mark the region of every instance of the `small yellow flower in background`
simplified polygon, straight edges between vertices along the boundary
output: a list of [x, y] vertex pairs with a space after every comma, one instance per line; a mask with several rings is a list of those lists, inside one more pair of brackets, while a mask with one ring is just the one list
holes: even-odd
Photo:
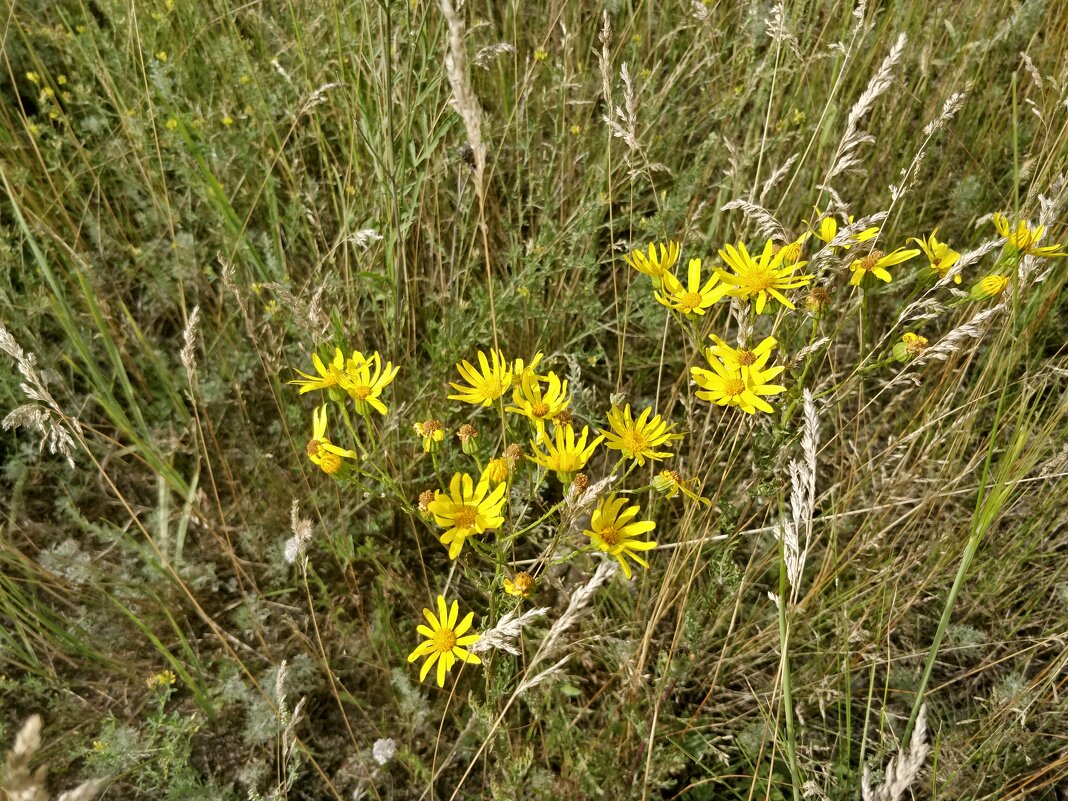
[[351, 450], [341, 448], [331, 443], [326, 435], [327, 425], [327, 405], [323, 405], [313, 410], [313, 435], [306, 448], [309, 459], [329, 475], [336, 475], [341, 469], [343, 465], [342, 458], [359, 459], [358, 454]]
[[577, 124], [573, 124], [570, 128], [570, 134], [577, 136], [582, 133], [582, 128]]
[[859, 286], [865, 275], [869, 273], [888, 284], [891, 280], [891, 276], [886, 268], [902, 263], [920, 254], [921, 250], [913, 249], [900, 248], [888, 254], [878, 250], [872, 250], [867, 256], [853, 261], [849, 266], [853, 274], [849, 283], [854, 286]]
[[626, 559], [630, 559], [644, 567], [648, 568], [648, 564], [637, 552], [650, 550], [656, 547], [657, 542], [634, 539], [654, 530], [657, 525], [652, 521], [633, 520], [641, 510], [638, 505], [628, 506], [628, 498], [618, 498], [613, 492], [602, 499], [592, 514], [589, 528], [583, 533], [591, 539], [592, 545], [601, 551], [609, 554], [617, 559], [627, 579], [632, 578], [632, 570]]
[[1000, 296], [1009, 285], [1009, 280], [1008, 276], [1001, 274], [992, 274], [982, 278], [971, 287], [969, 294], [973, 300], [983, 300]]
[[44, 99], [50, 99], [55, 97], [55, 90], [51, 87], [44, 87], [41, 92], [41, 97]]
[[766, 364], [772, 352], [777, 346], [777, 340], [773, 337], [767, 337], [754, 349], [736, 349], [726, 344], [726, 342], [714, 334], [708, 336], [715, 344], [704, 353], [711, 363], [713, 356], [717, 357], [728, 370], [738, 372], [744, 380], [748, 380], [763, 373]]
[[26, 79], [30, 82], [36, 85], [40, 82], [40, 77], [38, 73], [34, 71], [27, 71], [25, 74]]
[[783, 250], [783, 262], [788, 265], [794, 264], [801, 260], [803, 253], [805, 244], [812, 235], [812, 231], [805, 231], [795, 240], [785, 245], [775, 245], [773, 251], [776, 255]]
[[174, 130], [177, 128], [178, 124], [177, 120], [174, 118], [170, 118], [166, 120], [165, 125], [168, 130]]
[[224, 126], [231, 126], [234, 122], [233, 118], [229, 115], [224, 115], [221, 121]]
[[531, 574], [524, 571], [517, 573], [513, 579], [504, 578], [503, 585], [506, 593], [513, 596], [525, 598], [530, 597], [535, 585], [535, 580]]
[[503, 457], [498, 457], [488, 461], [482, 477], [494, 486], [503, 482], [506, 482], [514, 469], [514, 463], [508, 459]]
[[703, 286], [701, 282], [701, 271], [702, 263], [700, 258], [689, 259], [688, 268], [687, 283], [685, 287], [671, 272], [665, 272], [661, 278], [661, 291], [655, 291], [654, 296], [659, 303], [683, 314], [692, 319], [705, 314], [706, 310], [723, 296], [723, 292], [717, 292], [714, 288], [719, 280], [714, 270]]
[[657, 448], [683, 438], [684, 434], [671, 432], [672, 425], [665, 422], [659, 414], [651, 416], [653, 411], [651, 407], [644, 409], [636, 419], [632, 416], [630, 404], [626, 404], [622, 411], [614, 405], [607, 416], [611, 431], [601, 430], [606, 448], [621, 451], [623, 457], [633, 459], [640, 465], [644, 465], [646, 459], [657, 460], [673, 457], [673, 452], [654, 450]]
[[162, 687], [168, 687], [173, 686], [176, 682], [176, 676], [171, 670], [167, 669], [146, 679], [146, 686], [150, 689], [156, 689]]
[[505, 412], [510, 412], [527, 417], [535, 424], [539, 442], [545, 435], [545, 423], [567, 408], [570, 401], [567, 391], [567, 380], [562, 380], [551, 370], [546, 377], [547, 386], [543, 392], [542, 383], [536, 378], [524, 380], [513, 391], [513, 405], [505, 408]]
[[471, 476], [465, 473], [454, 473], [450, 483], [449, 494], [438, 493], [429, 507], [437, 526], [448, 529], [440, 537], [441, 543], [449, 548], [449, 559], [457, 559], [467, 537], [496, 529], [505, 522], [501, 512], [505, 502], [507, 486], [503, 483], [491, 491], [489, 481], [483, 478], [476, 484]]
[[28, 123], [26, 127], [28, 132], [33, 136], [37, 136], [40, 132], [39, 126], [34, 123]]
[[470, 611], [458, 625], [459, 603], [454, 600], [450, 610], [443, 596], [439, 595], [437, 599], [437, 617], [429, 608], [424, 608], [423, 613], [429, 624], [417, 626], [417, 632], [427, 639], [421, 643], [407, 656], [410, 663], [422, 657], [427, 657], [420, 671], [420, 681], [424, 680], [433, 666], [437, 665], [436, 675], [438, 686], [443, 687], [446, 673], [459, 661], [474, 664], [481, 664], [480, 658], [465, 649], [481, 639], [477, 632], [466, 634], [471, 627], [474, 614]]
[[399, 369], [387, 361], [383, 367], [380, 355], [376, 350], [370, 358], [366, 358], [357, 350], [346, 362], [346, 369], [339, 382], [353, 400], [355, 409], [358, 414], [369, 416], [372, 408], [385, 416], [388, 410], [380, 399], [381, 392], [395, 379]]
[[158, 61], [163, 62], [167, 62], [169, 57], [167, 51], [163, 50], [159, 50], [161, 51], [156, 52], [155, 56]]
[[424, 452], [431, 453], [437, 452], [445, 437], [444, 428], [442, 421], [432, 419], [428, 419], [427, 421], [413, 423], [413, 427], [416, 432], [422, 439]]
[[536, 380], [545, 380], [546, 376], [538, 375], [536, 372], [537, 365], [542, 361], [544, 354], [539, 350], [527, 364], [522, 358], [514, 360], [510, 367], [513, 378], [513, 384], [517, 385], [525, 381]]
[[448, 399], [477, 405], [488, 406], [502, 397], [504, 393], [512, 384], [513, 374], [500, 351], [495, 349], [490, 351], [491, 362], [481, 350], [477, 353], [480, 370], [466, 360], [456, 365], [461, 377], [469, 386], [450, 382], [450, 386], [460, 394], [449, 395]]
[[[838, 233], [838, 224], [836, 219], [829, 215], [820, 219], [821, 212], [816, 207], [814, 218], [819, 221], [817, 225], [810, 227], [814, 235], [824, 243], [828, 244], [834, 240]], [[841, 246], [846, 250], [850, 249], [853, 244], [865, 242], [877, 236], [879, 232], [879, 227], [870, 227], [852, 235], [851, 241]], [[855, 217], [851, 214], [848, 218], [848, 225], [853, 225]]]
[[685, 481], [678, 472], [671, 470], [662, 470], [652, 481], [652, 486], [657, 493], [669, 499], [677, 496], [680, 492], [685, 496], [706, 506], [711, 506], [711, 501], [703, 496], [696, 494], [689, 485], [700, 487], [700, 482], [696, 476]]
[[803, 302], [806, 309], [815, 314], [821, 313], [826, 309], [830, 302], [831, 296], [830, 292], [824, 287], [817, 286], [810, 289]]
[[895, 359], [899, 361], [909, 361], [922, 353], [928, 346], [928, 340], [921, 336], [908, 332], [903, 335], [901, 341], [895, 344], [892, 350], [892, 354]]
[[713, 370], [707, 370], [696, 366], [691, 368], [691, 373], [695, 381], [700, 388], [696, 393], [697, 398], [710, 401], [721, 406], [735, 406], [747, 414], [754, 414], [758, 410], [771, 414], [774, 408], [761, 397], [778, 394], [785, 391], [785, 387], [767, 383], [785, 369], [781, 366], [773, 367], [765, 371], [751, 371], [748, 377], [743, 376], [741, 370], [730, 370], [709, 348], [704, 352]]
[[539, 48], [534, 51], [533, 56], [535, 61], [545, 61], [548, 57], [548, 53], [545, 49]]
[[1037, 246], [1045, 232], [1045, 227], [1039, 224], [1032, 229], [1025, 220], [1020, 220], [1014, 230], [1007, 218], [999, 213], [994, 213], [993, 222], [999, 234], [1006, 239], [1010, 245], [1020, 252], [1029, 255], [1045, 257], [1057, 257], [1068, 256], [1066, 252], [1062, 250], [1060, 245]]
[[312, 358], [313, 365], [319, 376], [315, 376], [296, 370], [304, 378], [289, 381], [288, 384], [300, 386], [299, 394], [319, 389], [328, 389], [339, 384], [344, 375], [345, 359], [340, 348], [335, 348], [335, 356], [329, 365], [324, 364], [319, 355], [313, 353]]
[[589, 430], [588, 426], [584, 426], [581, 435], [577, 439], [574, 428], [570, 426], [560, 426], [555, 429], [553, 438], [546, 438], [546, 450], [542, 453], [535, 442], [531, 442], [532, 454], [526, 458], [539, 465], [556, 472], [558, 479], [565, 484], [569, 482], [573, 474], [583, 469], [596, 448], [604, 439], [603, 435], [597, 437], [587, 445]]
[[624, 259], [628, 265], [651, 278], [658, 288], [661, 284], [666, 273], [668, 275], [680, 256], [681, 250], [681, 244], [672, 240], [666, 243], [650, 243], [648, 247], [648, 254], [639, 249], [631, 251]]
[[239, 78], [239, 83], [242, 85], [248, 85], [251, 81], [251, 77], [247, 74], [242, 74]]
[[[937, 275], [939, 279], [945, 278], [951, 267], [960, 259], [961, 254], [949, 247], [947, 243], [937, 241], [937, 228], [926, 238], [909, 238], [907, 241], [916, 243], [928, 258], [931, 268]], [[961, 284], [961, 277], [959, 273], [954, 276], [953, 281], [957, 284]]]
[[807, 261], [798, 261], [790, 265], [785, 264], [786, 250], [781, 248], [776, 254], [774, 243], [768, 239], [759, 258], [755, 260], [747, 251], [743, 242], [736, 247], [729, 244], [718, 252], [721, 258], [735, 272], [729, 273], [717, 269], [716, 274], [723, 283], [717, 292], [741, 298], [755, 299], [757, 314], [762, 313], [769, 298], [773, 297], [788, 308], [795, 309], [794, 305], [782, 292], [806, 285], [814, 278], [810, 275], [792, 275], [806, 265]]

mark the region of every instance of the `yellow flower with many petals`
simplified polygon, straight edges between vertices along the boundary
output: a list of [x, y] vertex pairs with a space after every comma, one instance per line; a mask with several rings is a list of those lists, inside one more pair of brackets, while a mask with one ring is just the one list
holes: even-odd
[[794, 305], [782, 292], [809, 284], [813, 275], [792, 275], [806, 265], [807, 261], [799, 261], [789, 265], [785, 264], [786, 249], [781, 249], [776, 254], [774, 243], [768, 239], [759, 258], [755, 259], [749, 254], [742, 242], [736, 247], [729, 245], [719, 251], [720, 258], [735, 272], [729, 273], [717, 269], [717, 275], [723, 283], [718, 291], [735, 297], [755, 299], [757, 314], [762, 313], [769, 298], [773, 297], [788, 308], [795, 309]]
[[502, 397], [513, 381], [513, 373], [500, 350], [492, 349], [489, 358], [480, 350], [477, 355], [480, 369], [465, 360], [456, 365], [461, 377], [468, 385], [449, 382], [450, 386], [460, 394], [449, 395], [447, 399], [485, 406], [489, 406]]
[[329, 475], [335, 475], [343, 468], [342, 458], [359, 459], [358, 454], [351, 450], [341, 448], [331, 443], [326, 435], [327, 425], [327, 408], [325, 404], [313, 410], [313, 430], [312, 439], [307, 443], [306, 452], [310, 460]]
[[1068, 255], [1059, 245], [1043, 246], [1038, 246], [1038, 242], [1044, 237], [1045, 229], [1044, 225], [1038, 225], [1032, 228], [1024, 221], [1020, 220], [1014, 230], [1007, 218], [999, 213], [994, 213], [993, 222], [999, 234], [1006, 239], [1011, 246], [1023, 254], [1044, 257], [1062, 257]]
[[667, 498], [673, 498], [681, 492], [684, 496], [696, 501], [706, 506], [712, 505], [710, 500], [694, 492], [689, 485], [700, 486], [699, 479], [695, 477], [685, 481], [678, 472], [671, 470], [662, 470], [652, 481], [652, 485], [655, 491]]
[[481, 664], [480, 658], [466, 649], [481, 639], [477, 632], [468, 633], [473, 621], [473, 612], [469, 612], [458, 625], [459, 603], [454, 600], [450, 610], [443, 596], [439, 595], [437, 599], [437, 617], [429, 608], [424, 608], [423, 613], [430, 626], [418, 625], [417, 632], [425, 638], [408, 656], [409, 663], [426, 656], [420, 672], [420, 681], [424, 680], [433, 666], [437, 665], [436, 675], [438, 687], [444, 687], [445, 674], [459, 661], [474, 664]]
[[[937, 228], [926, 238], [910, 238], [908, 242], [915, 242], [929, 259], [931, 269], [936, 273], [939, 279], [945, 278], [951, 268], [961, 257], [960, 253], [950, 248], [948, 244], [937, 241]], [[954, 284], [961, 284], [961, 277], [959, 273], [953, 277]]]
[[627, 579], [632, 578], [632, 571], [627, 558], [647, 568], [649, 564], [637, 553], [650, 550], [657, 546], [657, 542], [635, 539], [654, 530], [657, 525], [652, 521], [633, 520], [641, 510], [638, 505], [627, 506], [629, 500], [625, 497], [619, 499], [614, 492], [602, 499], [592, 514], [589, 527], [583, 533], [590, 538], [593, 546], [617, 559]]
[[709, 338], [715, 343], [712, 347], [706, 349], [706, 357], [711, 362], [714, 357], [718, 357], [728, 370], [739, 372], [743, 379], [748, 380], [761, 374], [772, 352], [777, 346], [777, 340], [773, 337], [766, 337], [755, 349], [736, 349], [726, 344], [726, 342], [714, 334], [710, 334]]
[[531, 574], [525, 571], [517, 572], [514, 579], [504, 578], [503, 585], [506, 593], [513, 596], [525, 598], [530, 596], [535, 586], [535, 580]]
[[971, 288], [969, 294], [973, 300], [983, 300], [999, 296], [1005, 291], [1009, 284], [1009, 278], [1005, 275], [996, 273], [984, 277], [975, 283]]
[[384, 415], [389, 411], [380, 398], [381, 393], [395, 378], [399, 369], [387, 361], [383, 367], [379, 352], [373, 353], [369, 359], [356, 350], [346, 362], [345, 372], [339, 382], [353, 400], [356, 412], [367, 417], [373, 409]]
[[853, 261], [850, 265], [850, 269], [853, 273], [849, 283], [854, 286], [859, 286], [865, 275], [870, 274], [887, 283], [891, 281], [891, 276], [886, 268], [902, 263], [920, 254], [921, 250], [900, 248], [888, 254], [878, 250], [872, 250], [867, 256]]
[[722, 291], [717, 293], [714, 287], [720, 281], [714, 271], [705, 283], [701, 285], [701, 258], [689, 259], [687, 282], [685, 287], [672, 273], [665, 272], [662, 277], [661, 291], [654, 292], [655, 299], [663, 305], [679, 312], [692, 319], [705, 314], [706, 310], [724, 295]]
[[546, 450], [542, 453], [535, 442], [531, 442], [532, 452], [527, 458], [537, 464], [555, 472], [562, 483], [568, 483], [573, 475], [585, 466], [593, 452], [603, 439], [603, 435], [597, 437], [587, 445], [589, 430], [587, 425], [583, 428], [581, 436], [577, 437], [573, 427], [569, 425], [556, 427], [553, 438], [546, 438]]
[[[836, 219], [830, 215], [821, 218], [821, 212], [816, 207], [814, 218], [818, 223], [810, 227], [814, 235], [825, 243], [830, 244], [838, 234], [838, 224]], [[850, 249], [853, 244], [867, 241], [877, 236], [879, 232], [879, 227], [869, 227], [852, 235], [849, 242], [844, 243], [841, 247], [846, 250]], [[854, 224], [855, 217], [851, 214], [848, 218], [847, 227]]]
[[562, 380], [551, 370], [546, 377], [547, 387], [543, 390], [541, 381], [536, 378], [523, 380], [513, 391], [513, 405], [506, 407], [505, 411], [525, 416], [533, 422], [537, 430], [539, 441], [545, 434], [545, 423], [567, 408], [570, 401], [567, 391], [567, 380]]
[[325, 364], [318, 354], [312, 354], [313, 366], [319, 375], [315, 376], [296, 370], [304, 378], [289, 381], [288, 384], [300, 386], [299, 394], [319, 389], [328, 389], [339, 384], [344, 375], [345, 367], [345, 358], [340, 348], [335, 348], [335, 356], [329, 365]]
[[680, 242], [670, 241], [666, 243], [650, 243], [648, 247], [648, 254], [637, 248], [623, 258], [630, 266], [653, 279], [654, 284], [659, 286], [665, 275], [669, 273], [680, 256], [681, 250]]
[[683, 438], [683, 434], [671, 433], [672, 426], [665, 422], [660, 415], [652, 415], [652, 407], [644, 409], [636, 420], [632, 416], [630, 405], [628, 404], [621, 410], [614, 405], [607, 416], [611, 431], [601, 430], [606, 448], [620, 450], [625, 458], [634, 459], [640, 465], [644, 465], [646, 459], [657, 460], [673, 456], [672, 452], [654, 450], [658, 447]]
[[764, 400], [764, 396], [775, 395], [785, 391], [785, 387], [767, 383], [773, 378], [781, 373], [784, 368], [779, 366], [763, 371], [752, 371], [744, 377], [740, 369], [729, 369], [709, 348], [704, 351], [712, 370], [696, 367], [691, 367], [691, 374], [700, 389], [695, 393], [698, 398], [709, 401], [721, 406], [734, 406], [748, 414], [754, 414], [758, 410], [768, 413], [773, 411], [771, 405]]
[[503, 524], [502, 508], [506, 500], [507, 485], [502, 483], [491, 491], [489, 480], [484, 477], [476, 485], [471, 475], [457, 473], [451, 478], [449, 494], [437, 493], [428, 508], [438, 526], [447, 529], [440, 537], [441, 543], [449, 548], [449, 559], [457, 559], [467, 537], [496, 529]]

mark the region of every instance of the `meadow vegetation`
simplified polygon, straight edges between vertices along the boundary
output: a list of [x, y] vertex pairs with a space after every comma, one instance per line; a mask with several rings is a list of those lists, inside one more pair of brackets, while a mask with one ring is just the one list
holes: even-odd
[[1068, 301], [1063, 240], [1068, 162], [1068, 15], [1060, 2], [563, 2], [253, 2], [157, 0], [3, 0], [0, 76], [0, 390], [0, 748], [0, 799], [251, 799], [1053, 799], [1068, 782]]

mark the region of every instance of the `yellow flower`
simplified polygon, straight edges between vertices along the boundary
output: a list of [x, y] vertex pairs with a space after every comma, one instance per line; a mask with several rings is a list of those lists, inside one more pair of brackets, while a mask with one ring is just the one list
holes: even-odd
[[1060, 245], [1044, 246], [1038, 246], [1038, 242], [1044, 237], [1045, 227], [1041, 225], [1032, 228], [1024, 221], [1020, 219], [1014, 231], [1008, 219], [999, 213], [994, 213], [993, 218], [994, 225], [1001, 236], [1007, 239], [1009, 244], [1017, 250], [1028, 255], [1047, 257], [1055, 257], [1068, 256], [1066, 252], [1062, 250]]
[[714, 271], [705, 284], [701, 286], [701, 258], [689, 259], [688, 270], [688, 281], [685, 287], [671, 272], [665, 272], [661, 277], [663, 293], [657, 291], [653, 293], [658, 302], [693, 319], [700, 315], [704, 315], [706, 310], [723, 296], [723, 292], [717, 292], [713, 289], [719, 280]]
[[648, 247], [648, 255], [640, 249], [633, 251], [623, 258], [630, 266], [653, 279], [655, 285], [659, 286], [665, 274], [668, 274], [678, 259], [681, 251], [680, 243], [671, 241], [665, 243], [650, 243]]
[[539, 441], [545, 436], [545, 423], [567, 408], [570, 400], [567, 391], [567, 380], [562, 380], [551, 370], [546, 377], [548, 387], [543, 391], [540, 381], [536, 378], [524, 380], [513, 391], [513, 405], [506, 407], [505, 411], [528, 417], [536, 426]]
[[[915, 242], [929, 259], [931, 269], [936, 273], [939, 279], [945, 278], [950, 269], [960, 258], [961, 254], [949, 247], [947, 243], [939, 242], [936, 237], [937, 227], [926, 239], [920, 238], [910, 238], [908, 242]], [[954, 276], [953, 281], [957, 284], [961, 284], [961, 277], [959, 273]]]
[[525, 598], [529, 597], [534, 588], [535, 581], [532, 575], [522, 570], [515, 575], [514, 580], [506, 578], [503, 581], [505, 592], [513, 596]]
[[224, 115], [221, 120], [223, 125], [227, 127], [233, 125], [234, 121], [230, 115]]
[[345, 371], [339, 381], [340, 386], [346, 391], [353, 400], [356, 413], [369, 416], [372, 408], [385, 416], [388, 410], [380, 399], [381, 392], [395, 379], [400, 367], [395, 367], [388, 361], [383, 368], [380, 353], [374, 352], [369, 359], [357, 350], [346, 362]]
[[759, 259], [753, 259], [747, 251], [743, 243], [739, 243], [737, 249], [730, 244], [718, 251], [721, 258], [735, 272], [729, 273], [717, 269], [717, 275], [723, 283], [719, 293], [744, 298], [756, 298], [756, 313], [762, 313], [769, 297], [773, 297], [789, 309], [796, 308], [782, 293], [786, 290], [799, 288], [809, 283], [814, 276], [792, 274], [806, 265], [807, 261], [799, 261], [790, 265], [784, 265], [787, 250], [781, 248], [776, 255], [773, 242], [768, 239]]
[[907, 361], [912, 359], [921, 354], [928, 347], [928, 340], [924, 337], [915, 334], [907, 331], [902, 337], [901, 341], [895, 344], [892, 350], [892, 354], [895, 359], [899, 361]]
[[548, 57], [548, 52], [544, 49], [538, 48], [534, 51], [533, 56], [535, 61], [545, 61]]
[[[819, 221], [817, 226], [810, 228], [817, 238], [828, 244], [836, 238], [838, 231], [838, 225], [836, 219], [829, 215], [820, 219], [821, 212], [816, 207], [814, 218]], [[850, 249], [854, 243], [860, 243], [870, 240], [879, 234], [879, 227], [870, 227], [852, 235], [851, 241], [841, 246], [846, 250]], [[851, 214], [848, 218], [848, 225], [853, 225], [855, 217]]]
[[168, 118], [165, 123], [165, 127], [169, 130], [175, 130], [178, 126], [178, 121], [174, 118]]
[[306, 448], [309, 459], [329, 475], [335, 475], [340, 471], [343, 465], [342, 458], [358, 459], [358, 454], [352, 450], [344, 449], [332, 444], [326, 435], [327, 423], [326, 403], [313, 410], [313, 435]]
[[744, 376], [740, 369], [731, 370], [707, 348], [705, 354], [712, 368], [712, 371], [697, 367], [692, 367], [691, 372], [696, 383], [701, 389], [695, 393], [698, 398], [709, 401], [721, 406], [735, 406], [747, 414], [754, 414], [758, 410], [768, 413], [773, 411], [771, 405], [764, 400], [762, 396], [774, 395], [785, 391], [785, 387], [767, 383], [784, 370], [782, 366], [773, 367], [765, 371], [751, 371], [748, 377]]
[[422, 657], [427, 657], [420, 670], [420, 681], [424, 680], [433, 666], [437, 664], [436, 676], [439, 687], [443, 687], [446, 673], [459, 661], [474, 664], [481, 664], [480, 658], [465, 649], [480, 640], [480, 635], [475, 632], [465, 634], [471, 627], [474, 613], [470, 611], [458, 625], [459, 609], [458, 601], [454, 600], [450, 610], [440, 594], [437, 598], [437, 617], [429, 608], [424, 608], [423, 613], [430, 626], [420, 625], [416, 629], [425, 639], [407, 656], [410, 663]]
[[514, 462], [504, 457], [498, 457], [490, 460], [487, 464], [483, 474], [483, 478], [495, 486], [503, 482], [507, 481], [514, 467]]
[[782, 246], [776, 245], [773, 250], [777, 254], [780, 250], [784, 251], [783, 260], [785, 264], [790, 265], [800, 261], [803, 254], [804, 245], [812, 235], [812, 231], [804, 231], [797, 239], [792, 242]]
[[556, 472], [560, 481], [565, 484], [570, 481], [572, 475], [583, 468], [596, 448], [605, 437], [599, 435], [587, 447], [587, 440], [589, 432], [588, 426], [584, 426], [581, 436], [577, 438], [573, 426], [558, 426], [554, 432], [554, 439], [546, 438], [546, 452], [539, 451], [536, 443], [531, 443], [533, 453], [527, 458], [539, 465]]
[[777, 340], [773, 337], [766, 337], [754, 350], [736, 349], [728, 345], [720, 338], [713, 333], [709, 337], [715, 344], [712, 348], [707, 348], [705, 354], [707, 359], [711, 362], [713, 357], [717, 357], [729, 371], [739, 372], [742, 378], [746, 380], [761, 374], [772, 352], [777, 346]]
[[899, 248], [888, 254], [878, 250], [872, 250], [867, 256], [853, 261], [850, 265], [850, 269], [853, 273], [849, 283], [854, 286], [859, 286], [865, 275], [870, 273], [879, 279], [887, 283], [891, 281], [891, 276], [886, 268], [902, 263], [920, 254], [921, 250]]
[[521, 358], [514, 360], [511, 366], [511, 370], [513, 377], [513, 383], [518, 383], [531, 380], [543, 380], [547, 377], [536, 374], [535, 370], [537, 366], [543, 358], [543, 354], [540, 350], [534, 356], [528, 364]]
[[156, 59], [162, 62], [168, 62], [168, 54], [166, 50], [161, 50], [155, 53]]
[[658, 447], [683, 438], [683, 434], [671, 433], [671, 425], [667, 424], [658, 414], [651, 417], [653, 411], [651, 407], [644, 409], [636, 420], [632, 416], [630, 405], [628, 404], [621, 410], [615, 406], [608, 412], [607, 418], [612, 431], [600, 430], [605, 439], [605, 447], [621, 451], [624, 457], [636, 460], [639, 465], [644, 465], [646, 459], [657, 460], [673, 456], [672, 452], [654, 450]]
[[34, 84], [38, 84], [40, 80], [40, 77], [38, 73], [34, 71], [29, 71], [25, 73], [26, 79], [30, 82]]
[[648, 564], [637, 552], [650, 550], [656, 547], [657, 542], [634, 539], [637, 537], [654, 530], [657, 525], [652, 521], [633, 521], [640, 510], [638, 504], [625, 508], [628, 502], [627, 498], [617, 498], [614, 492], [602, 499], [592, 514], [589, 529], [583, 531], [585, 535], [591, 538], [592, 545], [601, 551], [609, 554], [618, 560], [627, 579], [632, 578], [632, 572], [626, 557], [647, 568]]
[[484, 478], [476, 484], [471, 476], [465, 473], [454, 473], [450, 483], [449, 494], [437, 493], [434, 500], [428, 507], [437, 525], [447, 529], [440, 539], [442, 544], [448, 546], [450, 559], [457, 558], [467, 537], [496, 529], [505, 522], [501, 512], [506, 499], [507, 486], [503, 483], [490, 492], [488, 479]]
[[699, 479], [695, 477], [685, 481], [678, 472], [670, 470], [662, 470], [652, 481], [652, 485], [655, 491], [667, 498], [672, 498], [681, 493], [685, 496], [706, 506], [710, 506], [712, 501], [695, 493], [688, 485], [700, 486]]
[[974, 300], [983, 300], [999, 296], [1005, 291], [1009, 284], [1009, 279], [1006, 275], [998, 274], [992, 274], [982, 278], [972, 286], [969, 295]]
[[167, 669], [146, 679], [146, 686], [150, 689], [154, 689], [162, 687], [169, 687], [175, 684], [176, 677], [172, 670]]
[[448, 399], [479, 405], [488, 406], [502, 397], [513, 381], [513, 374], [500, 351], [495, 349], [490, 352], [492, 365], [483, 352], [478, 351], [478, 359], [481, 369], [476, 369], [467, 359], [456, 365], [461, 377], [469, 386], [450, 382], [450, 386], [460, 394], [449, 395]]
[[344, 376], [345, 361], [341, 348], [335, 348], [335, 354], [331, 363], [326, 366], [317, 353], [312, 355], [312, 363], [319, 376], [315, 376], [296, 370], [304, 379], [291, 380], [288, 384], [300, 386], [299, 394], [319, 389], [328, 389], [339, 384]]
[[445, 437], [443, 423], [435, 419], [429, 419], [425, 421], [413, 423], [413, 427], [416, 432], [422, 439], [424, 452], [431, 453], [436, 453]]

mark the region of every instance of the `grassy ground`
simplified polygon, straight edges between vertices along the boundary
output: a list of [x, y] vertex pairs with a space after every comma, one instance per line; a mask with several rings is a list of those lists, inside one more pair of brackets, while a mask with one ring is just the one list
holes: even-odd
[[[1063, 237], [1068, 17], [1058, 2], [842, 3], [468, 3], [451, 23], [469, 63], [458, 66], [444, 9], [432, 3], [26, 2], [3, 0], [0, 74], [0, 313], [5, 333], [0, 409], [22, 409], [0, 435], [0, 743], [11, 744], [31, 713], [44, 718], [41, 746], [16, 748], [1, 790], [15, 799], [22, 763], [48, 765], [53, 792], [105, 777], [111, 798], [656, 799], [859, 798], [865, 769], [877, 788], [898, 749], [915, 796], [980, 799], [1054, 798], [1068, 780], [1068, 525], [1065, 259], [1015, 259], [988, 219], [992, 211], [1047, 223], [1046, 245]], [[710, 507], [642, 490], [665, 465], [646, 463], [621, 482], [657, 527], [648, 569], [589, 588], [601, 558], [558, 515], [564, 486], [525, 461], [514, 476], [507, 525], [451, 560], [415, 504], [420, 493], [473, 466], [453, 435], [462, 422], [478, 426], [481, 463], [529, 437], [518, 419], [445, 399], [458, 362], [495, 346], [569, 379], [575, 422], [603, 428], [613, 402], [652, 407], [687, 434], [665, 466], [698, 479]], [[894, 281], [848, 285], [854, 251], [804, 246], [827, 303], [788, 311], [773, 301], [763, 316], [722, 299], [694, 324], [668, 312], [623, 256], [653, 241], [677, 240], [709, 269], [723, 244], [799, 237], [814, 209], [875, 220], [885, 252], [934, 230], [961, 253], [991, 245], [962, 269], [962, 284], [935, 285], [924, 256], [892, 269]], [[285, 383], [335, 348], [381, 352], [400, 372], [383, 396], [389, 412], [356, 425], [370, 458], [336, 481], [305, 457], [314, 398]], [[698, 346], [709, 332], [734, 341], [740, 327], [779, 338], [783, 393], [773, 414], [750, 416], [697, 399], [688, 368], [708, 366]], [[485, 632], [510, 610], [546, 609], [508, 652], [495, 649], [438, 684], [407, 662], [423, 610], [441, 593], [459, 600]], [[799, 509], [803, 566], [775, 534], [800, 501], [790, 465], [814, 466], [814, 497]], [[530, 601], [502, 594], [501, 578], [557, 546]], [[999, 267], [1015, 278], [1000, 298], [970, 299], [969, 287]], [[889, 357], [905, 331], [926, 336], [930, 352], [914, 362]], [[411, 427], [439, 417], [449, 436], [432, 458]], [[310, 521], [307, 568], [286, 560], [286, 541]], [[612, 471], [619, 453], [600, 450], [587, 469], [593, 482]], [[814, 395], [807, 430], [802, 388]]]

